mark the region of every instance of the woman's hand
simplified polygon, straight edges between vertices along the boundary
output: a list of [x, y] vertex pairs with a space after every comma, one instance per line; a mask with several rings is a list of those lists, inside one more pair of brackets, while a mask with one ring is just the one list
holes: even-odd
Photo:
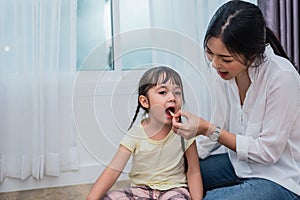
[[[206, 135], [207, 132], [210, 125], [210, 123], [202, 118], [192, 114], [188, 112], [185, 112], [181, 110], [174, 115], [172, 121], [173, 125], [172, 128], [174, 132], [182, 136], [187, 139], [190, 139], [198, 135]], [[184, 117], [186, 119], [184, 123], [179, 122], [180, 117]]]

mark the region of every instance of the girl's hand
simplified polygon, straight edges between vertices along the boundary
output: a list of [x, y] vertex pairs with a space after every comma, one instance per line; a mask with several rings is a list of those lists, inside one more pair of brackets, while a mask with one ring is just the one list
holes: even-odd
[[[209, 122], [199, 117], [188, 112], [183, 112], [185, 111], [180, 110], [173, 116], [172, 123], [173, 123], [172, 128], [174, 132], [182, 136], [187, 139], [190, 139], [198, 135], [203, 134], [201, 135], [206, 135], [208, 128], [210, 124]], [[185, 122], [186, 123], [180, 123], [179, 121], [180, 117], [184, 117], [186, 119]]]

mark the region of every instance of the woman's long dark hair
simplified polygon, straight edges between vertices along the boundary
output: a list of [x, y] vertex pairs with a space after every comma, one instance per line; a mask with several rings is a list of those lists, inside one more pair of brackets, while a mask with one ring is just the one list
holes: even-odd
[[[285, 58], [289, 59], [278, 39], [275, 35], [266, 25], [263, 14], [259, 8], [254, 4], [238, 0], [234, 0], [226, 3], [219, 8], [214, 15], [209, 24], [206, 32], [203, 45], [205, 49], [209, 38], [214, 37], [219, 38], [224, 44], [229, 52], [238, 60], [248, 67], [253, 61], [256, 66], [262, 63], [264, 59], [264, 53], [267, 42], [271, 45], [275, 53], [276, 54]], [[237, 55], [243, 55], [244, 59], [243, 60]]]

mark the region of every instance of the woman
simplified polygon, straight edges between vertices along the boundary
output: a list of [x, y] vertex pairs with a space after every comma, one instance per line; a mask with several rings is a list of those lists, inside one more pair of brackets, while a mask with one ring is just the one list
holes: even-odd
[[[226, 107], [216, 104], [217, 108], [213, 114], [211, 122], [187, 112], [179, 111], [173, 119], [173, 130], [188, 139], [198, 135], [198, 150], [201, 160], [200, 165], [204, 187], [206, 194], [205, 199], [227, 199], [231, 200], [240, 199], [256, 199], [271, 200], [300, 199], [300, 78], [298, 73], [287, 57], [283, 49], [272, 31], [266, 27], [262, 12], [256, 5], [241, 1], [230, 1], [221, 6], [210, 21], [204, 40], [204, 46], [207, 57], [216, 71], [222, 88], [226, 96], [218, 98], [218, 102], [225, 102]], [[225, 153], [214, 154], [213, 151], [221, 146], [225, 149]], [[176, 122], [180, 115], [187, 119], [185, 123]]]

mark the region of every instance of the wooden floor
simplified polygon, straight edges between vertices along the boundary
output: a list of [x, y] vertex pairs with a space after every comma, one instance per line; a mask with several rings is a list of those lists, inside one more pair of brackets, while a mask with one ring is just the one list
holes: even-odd
[[[0, 193], [0, 200], [84, 200], [92, 186], [92, 184], [84, 184], [86, 185], [66, 186], [65, 187], [49, 188], [32, 190], [20, 191], [14, 192]], [[128, 187], [130, 183], [126, 180], [123, 180], [116, 182], [112, 189], [117, 189], [121, 188]]]

